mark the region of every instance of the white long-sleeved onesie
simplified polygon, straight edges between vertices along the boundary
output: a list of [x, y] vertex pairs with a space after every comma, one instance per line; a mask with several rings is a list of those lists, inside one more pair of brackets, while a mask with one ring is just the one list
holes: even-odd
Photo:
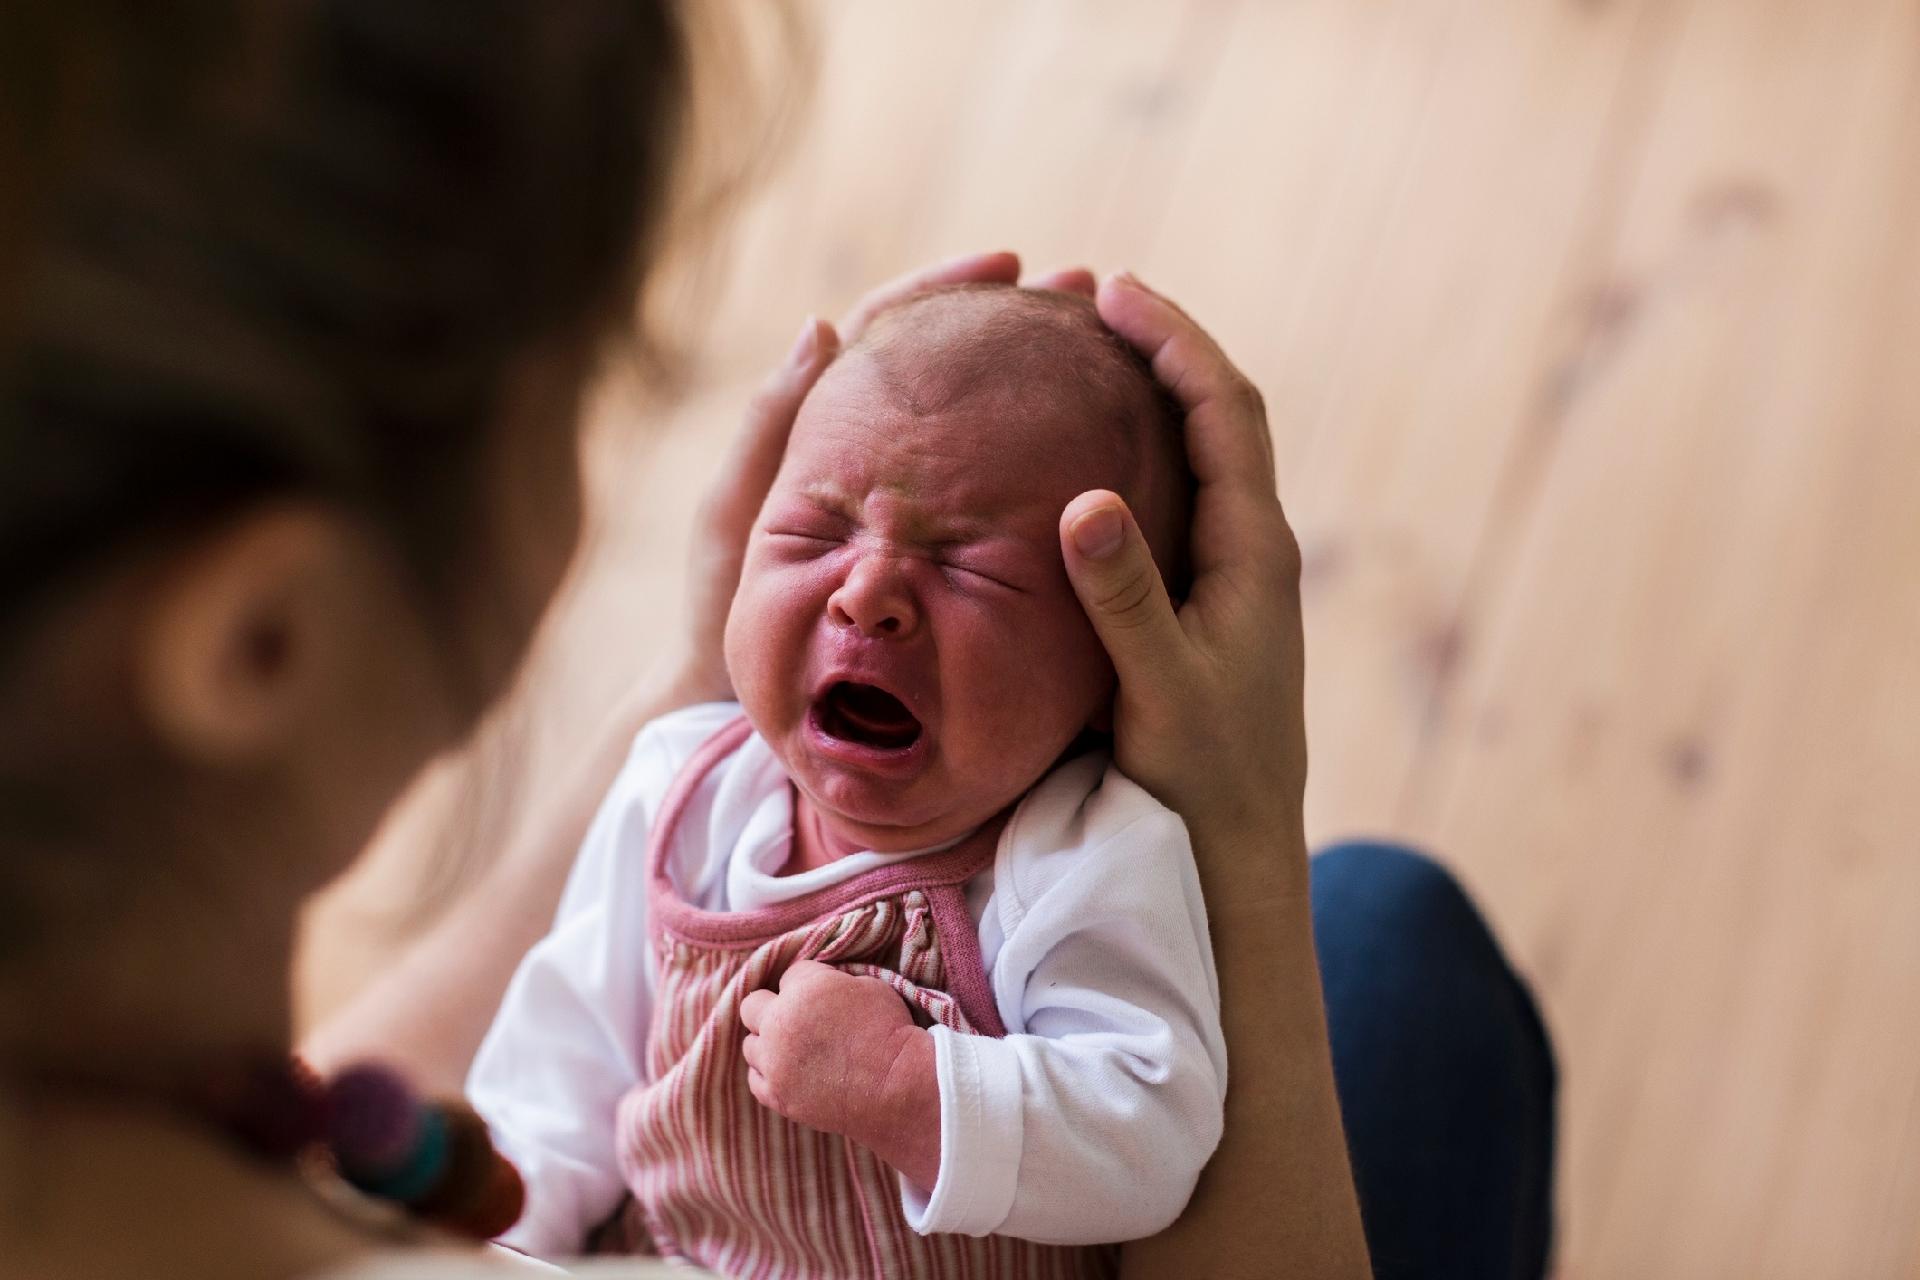
[[[942, 1127], [939, 1173], [931, 1190], [900, 1179], [905, 1218], [918, 1232], [1004, 1233], [1059, 1245], [1110, 1242], [1152, 1234], [1177, 1216], [1220, 1136], [1227, 1064], [1204, 909], [1184, 823], [1096, 754], [1057, 767], [1020, 803], [1000, 839], [992, 868], [967, 886], [1004, 1040], [934, 1030]], [[709, 704], [667, 716], [645, 727], [586, 836], [551, 932], [524, 959], [471, 1071], [468, 1094], [529, 1184], [528, 1211], [504, 1242], [540, 1257], [573, 1254], [625, 1193], [615, 1154], [615, 1112], [621, 1096], [640, 1083], [653, 984], [645, 902], [649, 829], [673, 777], [701, 743], [740, 713], [734, 704]], [[791, 849], [791, 783], [757, 734], [708, 774], [683, 813], [671, 859], [688, 902], [710, 911], [749, 910], [802, 895], [914, 854], [861, 853], [799, 875], [777, 876]]]

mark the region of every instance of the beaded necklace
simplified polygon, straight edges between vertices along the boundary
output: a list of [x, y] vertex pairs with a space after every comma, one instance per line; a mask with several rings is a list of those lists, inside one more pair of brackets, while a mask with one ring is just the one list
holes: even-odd
[[229, 1063], [199, 1078], [179, 1099], [186, 1108], [209, 1119], [238, 1144], [269, 1161], [291, 1163], [317, 1159], [364, 1195], [394, 1205], [426, 1225], [479, 1240], [490, 1240], [516, 1223], [524, 1207], [525, 1189], [517, 1169], [495, 1149], [483, 1120], [464, 1103], [423, 1100], [393, 1069], [371, 1062], [348, 1067], [326, 1081], [297, 1057], [266, 1055]]

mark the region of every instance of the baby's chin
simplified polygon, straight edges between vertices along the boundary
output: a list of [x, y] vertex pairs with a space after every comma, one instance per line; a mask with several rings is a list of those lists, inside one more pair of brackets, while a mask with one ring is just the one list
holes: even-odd
[[841, 846], [840, 852], [871, 851], [883, 853], [909, 853], [957, 841], [991, 818], [992, 812], [977, 814], [936, 785], [934, 778], [920, 777], [905, 785], [863, 776], [839, 766], [820, 766], [803, 761], [788, 763], [787, 772], [832, 839]]
[[984, 822], [916, 797], [890, 802], [877, 789], [843, 778], [791, 775], [831, 836], [847, 848], [885, 853], [912, 852], [956, 840]]

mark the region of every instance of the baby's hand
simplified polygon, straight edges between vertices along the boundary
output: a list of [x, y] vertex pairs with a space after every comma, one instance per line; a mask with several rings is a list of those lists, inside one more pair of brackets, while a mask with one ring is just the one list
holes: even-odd
[[778, 992], [758, 989], [741, 1001], [740, 1016], [749, 1033], [743, 1044], [750, 1090], [762, 1104], [797, 1123], [853, 1138], [923, 1188], [932, 1188], [939, 1172], [940, 1118], [935, 1051], [931, 1034], [913, 1023], [905, 1002], [884, 981], [853, 975], [814, 961], [800, 961], [782, 975]]

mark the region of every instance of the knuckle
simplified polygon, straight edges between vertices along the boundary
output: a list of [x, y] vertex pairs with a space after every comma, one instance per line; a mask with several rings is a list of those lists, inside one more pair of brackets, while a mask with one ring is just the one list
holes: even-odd
[[1281, 517], [1275, 521], [1275, 528], [1270, 540], [1271, 556], [1271, 570], [1279, 585], [1288, 589], [1294, 589], [1298, 587], [1303, 570], [1303, 557], [1297, 537], [1289, 524]]
[[1243, 375], [1236, 375], [1236, 398], [1243, 411], [1264, 423], [1267, 408], [1265, 397], [1257, 385]]
[[1130, 574], [1123, 580], [1097, 593], [1094, 602], [1100, 612], [1122, 626], [1143, 626], [1151, 617], [1150, 606], [1154, 597], [1152, 577], [1143, 571]]

